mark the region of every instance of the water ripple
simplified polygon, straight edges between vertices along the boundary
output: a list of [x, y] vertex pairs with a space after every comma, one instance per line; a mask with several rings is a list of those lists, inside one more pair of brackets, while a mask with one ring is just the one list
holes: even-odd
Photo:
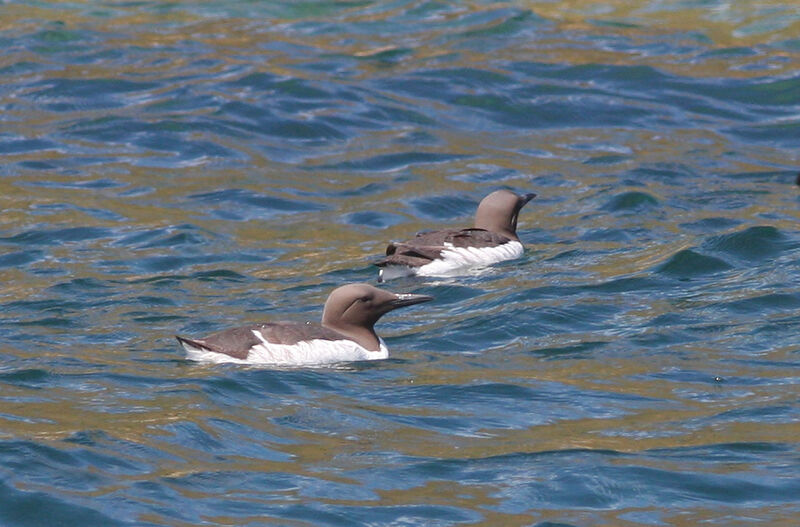
[[[0, 522], [4, 525], [180, 525], [221, 524], [360, 525], [625, 525], [795, 523], [798, 512], [796, 371], [800, 257], [796, 143], [799, 101], [797, 19], [789, 5], [654, 1], [629, 4], [370, 2], [8, 2], [0, 7], [0, 158], [0, 401]], [[319, 320], [327, 293], [342, 282], [373, 282], [386, 243], [420, 231], [470, 225], [480, 198], [500, 187], [539, 194], [520, 214], [518, 234], [528, 249], [522, 258], [454, 279], [401, 279], [385, 287], [434, 295], [437, 301], [386, 315], [375, 327], [392, 351], [389, 360], [311, 369], [270, 369], [189, 363], [175, 344], [174, 333], [201, 334], [260, 320]]]

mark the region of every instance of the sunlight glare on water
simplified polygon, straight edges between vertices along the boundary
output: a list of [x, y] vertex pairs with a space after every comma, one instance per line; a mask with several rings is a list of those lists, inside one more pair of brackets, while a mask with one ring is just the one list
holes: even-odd
[[[94, 525], [753, 525], [795, 526], [800, 512], [798, 370], [800, 307], [799, 151], [800, 123], [800, 15], [793, 3], [708, 0], [472, 2], [397, 1], [0, 2], [0, 337], [0, 525]], [[402, 278], [380, 287], [434, 295], [435, 301], [390, 313], [376, 327], [390, 348], [390, 359], [324, 368], [275, 369], [187, 362], [172, 335], [201, 336], [227, 327], [266, 320], [318, 321], [327, 293], [344, 282], [377, 282], [375, 266], [388, 243], [427, 229], [469, 226], [479, 199], [499, 187], [539, 194], [520, 214], [518, 233], [527, 250], [521, 259], [456, 278]]]

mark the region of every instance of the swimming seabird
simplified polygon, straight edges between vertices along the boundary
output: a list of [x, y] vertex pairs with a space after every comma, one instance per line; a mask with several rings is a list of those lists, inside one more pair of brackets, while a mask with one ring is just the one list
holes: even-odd
[[415, 238], [402, 242], [391, 242], [386, 249], [386, 257], [375, 263], [380, 269], [379, 281], [410, 275], [433, 276], [449, 276], [469, 268], [480, 267], [520, 257], [523, 253], [523, 246], [516, 233], [518, 215], [523, 206], [537, 195], [533, 193], [517, 194], [508, 190], [498, 190], [489, 194], [480, 202], [475, 215], [474, 228], [450, 229], [418, 233]]
[[432, 300], [428, 295], [390, 292], [367, 284], [356, 283], [342, 286], [331, 292], [324, 306], [321, 324], [315, 323], [269, 322], [249, 325], [221, 331], [200, 339], [175, 336], [191, 360], [211, 362], [230, 362], [277, 365], [315, 365], [354, 361], [384, 359], [388, 357], [388, 350], [382, 339], [375, 333], [374, 324], [385, 314], [395, 309]]

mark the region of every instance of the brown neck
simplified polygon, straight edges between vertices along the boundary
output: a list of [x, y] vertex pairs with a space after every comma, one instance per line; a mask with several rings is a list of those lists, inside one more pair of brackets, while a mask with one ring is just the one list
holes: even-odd
[[495, 224], [490, 222], [476, 221], [474, 226], [479, 229], [483, 229], [492, 232], [500, 234], [510, 239], [516, 241], [520, 241], [515, 231], [514, 226], [502, 225]]
[[380, 342], [379, 338], [372, 327], [366, 328], [366, 327], [342, 324], [343, 325], [332, 325], [323, 323], [324, 326], [337, 332], [354, 341], [361, 346], [369, 351], [380, 351]]

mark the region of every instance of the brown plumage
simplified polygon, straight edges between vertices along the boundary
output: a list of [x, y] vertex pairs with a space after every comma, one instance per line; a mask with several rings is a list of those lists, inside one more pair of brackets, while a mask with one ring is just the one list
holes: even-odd
[[519, 241], [516, 231], [518, 215], [523, 206], [537, 195], [531, 193], [520, 195], [507, 190], [498, 190], [485, 197], [479, 205], [476, 214], [474, 228], [450, 229], [419, 233], [412, 239], [402, 242], [392, 242], [387, 246], [386, 257], [374, 263], [379, 267], [394, 266], [421, 267], [441, 257], [443, 251], [449, 248], [463, 248], [472, 247], [477, 248], [496, 247], [512, 241]]
[[349, 339], [369, 352], [381, 350], [380, 340], [374, 329], [374, 325], [384, 314], [398, 308], [432, 300], [428, 295], [390, 292], [367, 284], [349, 284], [335, 289], [326, 300], [321, 323], [269, 322], [238, 327], [214, 333], [204, 338], [194, 339], [176, 336], [179, 343], [188, 351], [187, 347], [224, 354], [237, 359], [246, 360], [251, 349], [264, 343], [254, 332], [258, 332], [268, 344], [292, 345], [314, 340], [340, 341]]

